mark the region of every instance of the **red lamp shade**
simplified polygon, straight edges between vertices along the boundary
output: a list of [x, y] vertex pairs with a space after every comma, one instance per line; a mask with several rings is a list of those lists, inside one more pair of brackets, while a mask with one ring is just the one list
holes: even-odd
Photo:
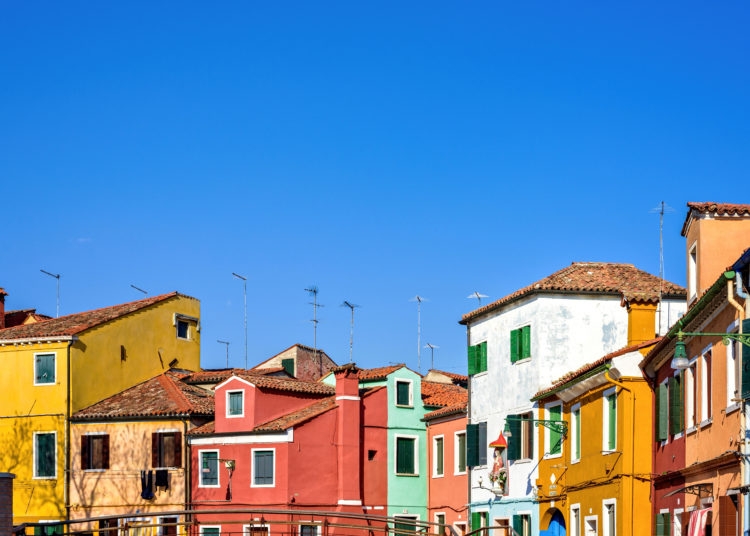
[[498, 438], [489, 444], [490, 447], [505, 448], [507, 448], [507, 442], [505, 438], [502, 433], [501, 433]]

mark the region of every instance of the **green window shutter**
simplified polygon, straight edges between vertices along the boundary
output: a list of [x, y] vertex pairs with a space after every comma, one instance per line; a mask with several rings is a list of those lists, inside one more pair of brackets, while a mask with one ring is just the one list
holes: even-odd
[[581, 411], [579, 408], [574, 414], [575, 424], [576, 428], [575, 443], [575, 458], [580, 460], [581, 454]]
[[511, 363], [516, 362], [519, 358], [519, 351], [520, 335], [520, 330], [512, 330], [510, 333], [510, 351]]
[[616, 448], [617, 413], [616, 410], [616, 393], [609, 396], [607, 401], [608, 409], [608, 423], [609, 427], [608, 432], [608, 446], [609, 450], [615, 450]]
[[35, 376], [36, 374], [35, 383], [40, 384], [46, 384], [55, 383], [55, 354], [40, 354], [35, 357]]
[[477, 529], [481, 527], [481, 513], [479, 512], [472, 512], [471, 515], [471, 529], [472, 531]]
[[229, 401], [230, 405], [229, 410], [229, 415], [235, 416], [243, 414], [243, 392], [233, 392], [229, 394]]
[[479, 345], [478, 372], [483, 372], [487, 370], [487, 342], [485, 341]]
[[684, 371], [680, 371], [678, 379], [679, 381], [679, 385], [678, 394], [679, 402], [678, 406], [679, 410], [679, 431], [682, 431], [684, 428], [685, 417], [684, 398], [684, 379], [685, 375]]
[[521, 515], [514, 515], [512, 519], [512, 525], [513, 529], [517, 534], [522, 535], [523, 535], [523, 519]]
[[[750, 397], [750, 347], [744, 344], [740, 344], [741, 350], [741, 382], [740, 397], [744, 399]], [[750, 319], [745, 319], [742, 324], [743, 328], [743, 333], [750, 333]]]
[[287, 359], [282, 359], [281, 363], [283, 368], [289, 375], [294, 376], [295, 376], [295, 361], [292, 357]]
[[[546, 429], [546, 433], [549, 434], [549, 453], [555, 455], [561, 453], [562, 445], [562, 437], [559, 431], [548, 429]], [[561, 414], [562, 406], [555, 406], [548, 409], [550, 421], [561, 421]]]
[[467, 350], [468, 356], [468, 375], [473, 375], [477, 373], [476, 366], [476, 346], [468, 346]]
[[678, 434], [682, 430], [681, 421], [681, 392], [679, 379], [675, 376], [669, 377], [669, 433], [672, 435]]
[[466, 434], [460, 434], [458, 437], [458, 454], [457, 452], [458, 460], [458, 470], [462, 473], [466, 471]]
[[668, 390], [666, 384], [659, 384], [657, 391], [657, 440], [666, 440], [668, 436]]
[[531, 357], [530, 340], [530, 326], [524, 326], [521, 330], [521, 353], [520, 358], [527, 358]]
[[478, 465], [487, 465], [487, 448], [488, 444], [487, 437], [487, 422], [483, 422], [478, 424]]
[[520, 453], [522, 440], [521, 433], [521, 422], [512, 417], [519, 417], [519, 415], [509, 415], [507, 420], [509, 431], [511, 432], [511, 436], [508, 440], [507, 460], [512, 461], [520, 459]]
[[397, 474], [415, 474], [414, 459], [414, 440], [409, 438], [397, 438]]
[[401, 381], [396, 381], [396, 404], [402, 406], [410, 406], [410, 389], [411, 385], [407, 382]]
[[435, 440], [435, 447], [436, 469], [436, 475], [444, 475], [444, 449], [443, 438], [439, 438]]
[[467, 424], [466, 431], [466, 447], [467, 467], [473, 467], [479, 465], [478, 460], [478, 456], [479, 452], [478, 447], [478, 436], [479, 428], [477, 424]]

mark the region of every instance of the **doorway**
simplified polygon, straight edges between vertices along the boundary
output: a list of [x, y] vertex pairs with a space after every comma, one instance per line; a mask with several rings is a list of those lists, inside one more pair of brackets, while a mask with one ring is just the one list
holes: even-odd
[[564, 517], [562, 513], [558, 510], [556, 510], [549, 521], [547, 529], [540, 531], [540, 536], [566, 536], [566, 525]]

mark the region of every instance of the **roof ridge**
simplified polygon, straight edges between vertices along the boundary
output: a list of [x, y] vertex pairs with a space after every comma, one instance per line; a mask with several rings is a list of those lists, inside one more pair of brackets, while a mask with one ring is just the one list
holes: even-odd
[[171, 395], [173, 399], [177, 404], [179, 410], [187, 413], [193, 411], [193, 406], [181, 390], [174, 384], [172, 379], [167, 376], [165, 372], [158, 376], [157, 375], [157, 380], [167, 393]]

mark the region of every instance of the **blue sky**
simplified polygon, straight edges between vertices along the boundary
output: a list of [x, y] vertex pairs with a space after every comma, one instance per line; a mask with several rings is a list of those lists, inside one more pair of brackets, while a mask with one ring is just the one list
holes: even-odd
[[684, 243], [679, 234], [688, 201], [746, 202], [750, 138], [747, 2], [644, 2], [608, 6], [597, 2], [429, 2], [228, 3], [224, 2], [6, 3], [0, 22], [0, 184], [4, 225], [0, 250], [0, 286], [7, 288], [9, 308], [32, 307], [54, 314], [54, 281], [40, 274], [39, 268], [62, 273], [62, 314], [138, 299], [132, 283], [154, 294], [178, 290], [202, 300], [204, 367], [223, 366], [224, 350], [215, 339], [229, 339], [233, 366], [243, 364], [242, 289], [231, 271], [249, 276], [249, 360], [255, 363], [297, 342], [312, 344], [311, 306], [303, 288], [316, 283], [322, 304], [319, 343], [338, 363], [348, 362], [349, 314], [340, 304], [345, 298], [358, 304], [354, 357], [364, 367], [403, 361], [416, 368], [416, 306], [408, 299], [418, 293], [430, 299], [423, 308], [423, 341], [438, 344], [435, 367], [465, 371], [465, 331], [456, 320], [476, 304], [465, 297], [475, 289], [496, 299], [577, 260], [627, 262], [658, 273], [658, 217], [648, 211], [663, 200], [676, 209], [665, 221], [666, 277], [684, 285]]

